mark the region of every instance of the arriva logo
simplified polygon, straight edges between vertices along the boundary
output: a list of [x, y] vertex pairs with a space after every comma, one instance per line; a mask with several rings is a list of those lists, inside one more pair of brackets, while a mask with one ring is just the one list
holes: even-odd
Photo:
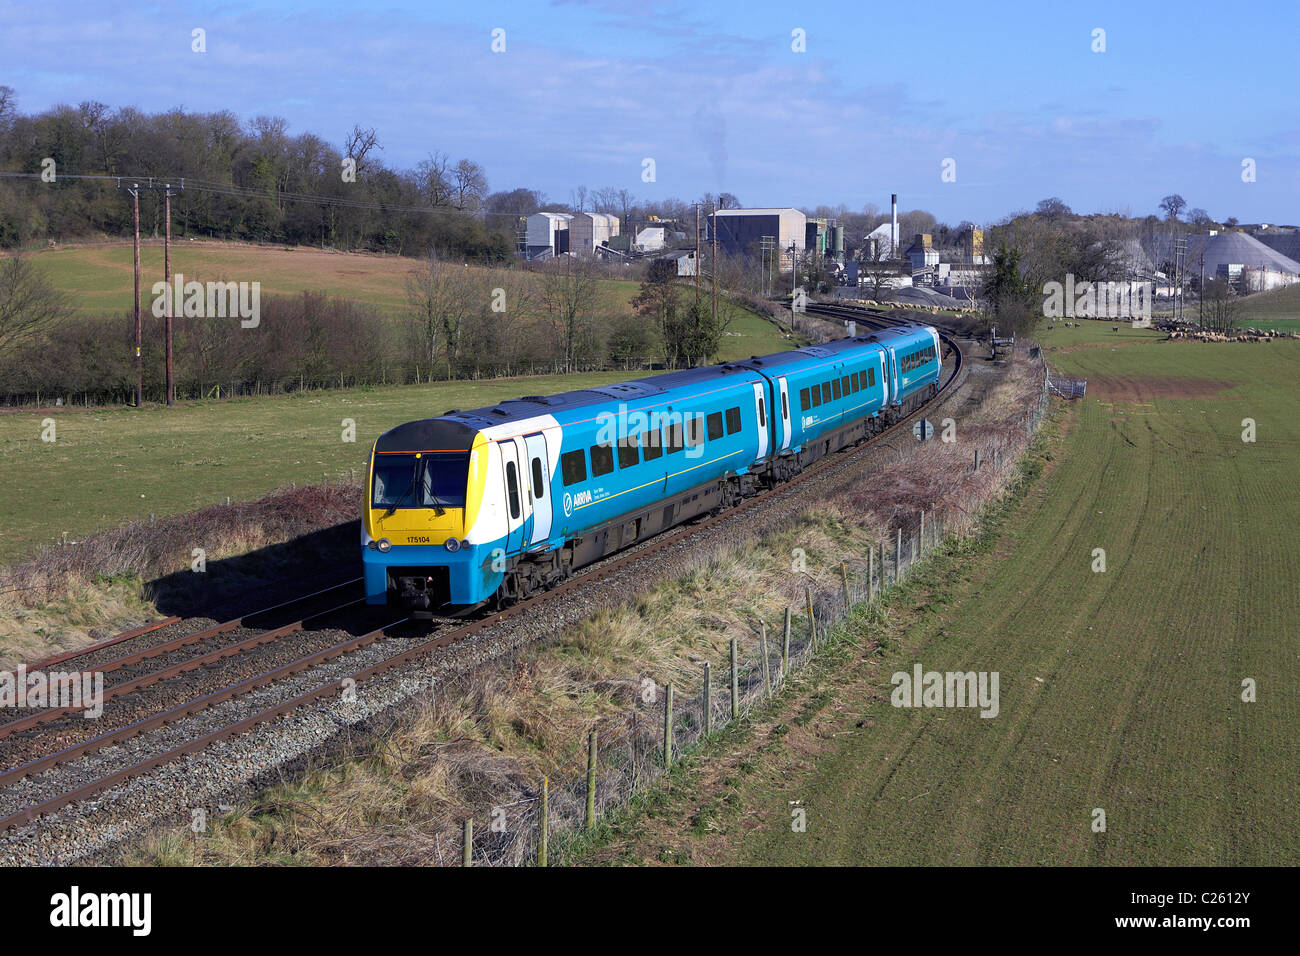
[[566, 516], [571, 516], [573, 505], [573, 499], [571, 494], [565, 491], [563, 498], [563, 509]]

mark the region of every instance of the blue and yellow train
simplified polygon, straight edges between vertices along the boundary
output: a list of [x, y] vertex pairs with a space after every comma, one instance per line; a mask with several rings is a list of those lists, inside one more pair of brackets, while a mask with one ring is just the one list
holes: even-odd
[[504, 605], [563, 580], [576, 569], [700, 515], [726, 508], [745, 496], [788, 479], [819, 458], [876, 434], [936, 394], [942, 358], [938, 333], [929, 326], [913, 324], [781, 353], [550, 396], [533, 396], [403, 424], [378, 437], [371, 454], [362, 532], [362, 552], [367, 603], [391, 605], [414, 617], [428, 617], [494, 601]]

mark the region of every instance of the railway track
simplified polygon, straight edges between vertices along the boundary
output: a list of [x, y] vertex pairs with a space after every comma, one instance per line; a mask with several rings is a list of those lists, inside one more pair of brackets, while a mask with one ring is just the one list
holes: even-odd
[[[571, 592], [654, 554], [675, 547], [713, 525], [736, 517], [836, 466], [840, 459], [832, 456], [816, 462], [789, 481], [745, 499], [730, 509], [670, 532], [597, 563], [550, 590], [514, 605], [465, 622], [443, 619], [433, 632], [419, 637], [394, 654], [342, 677], [320, 682], [316, 686], [123, 767], [82, 782], [0, 818], [0, 830], [22, 826], [172, 762], [313, 704], [337, 698], [349, 681], [357, 686], [479, 633], [532, 612], [544, 603], [563, 602]], [[393, 637], [407, 621], [403, 619], [323, 646], [293, 659], [128, 722], [109, 731], [40, 754], [0, 772], [0, 786], [11, 785], [270, 686]], [[250, 654], [307, 629], [308, 622], [335, 614], [360, 602], [351, 602], [258, 631], [250, 636], [114, 684], [104, 697], [126, 698], [147, 687], [169, 683], [234, 657]], [[357, 584], [355, 580], [108, 661], [114, 671], [125, 669], [244, 627], [247, 623]], [[898, 433], [935, 404], [947, 398], [964, 378], [964, 355], [955, 341], [940, 329], [941, 340], [948, 345], [953, 368], [933, 399], [872, 439], [844, 450], [850, 453]], [[70, 717], [70, 708], [40, 712], [0, 725], [0, 743]], [[815, 313], [883, 326], [901, 323], [889, 315], [845, 306], [809, 306]], [[75, 660], [177, 622], [166, 621], [127, 633], [59, 660]]]

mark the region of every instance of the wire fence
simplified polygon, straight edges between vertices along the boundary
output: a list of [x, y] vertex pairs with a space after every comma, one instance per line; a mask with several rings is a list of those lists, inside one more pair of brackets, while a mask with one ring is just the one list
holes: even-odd
[[[692, 686], [672, 686], [643, 679], [637, 704], [618, 719], [608, 719], [591, 728], [582, 754], [541, 781], [523, 797], [463, 823], [460, 840], [438, 840], [435, 855], [438, 865], [547, 866], [552, 850], [580, 838], [583, 831], [657, 782], [681, 756], [694, 752], [704, 739], [749, 716], [836, 637], [851, 616], [873, 606], [889, 590], [905, 582], [915, 568], [945, 542], [971, 528], [971, 510], [956, 504], [899, 516], [889, 535], [875, 542], [865, 555], [841, 561], [834, 584], [809, 578], [801, 607], [788, 606], [779, 620], [754, 622], [758, 645], [742, 655], [734, 637], [729, 658], [701, 665]], [[1028, 363], [1037, 382], [1036, 395], [1002, 437], [977, 449], [970, 466], [1005, 480], [1033, 438], [1049, 407], [1047, 367], [1040, 354], [1017, 348], [1016, 360]]]

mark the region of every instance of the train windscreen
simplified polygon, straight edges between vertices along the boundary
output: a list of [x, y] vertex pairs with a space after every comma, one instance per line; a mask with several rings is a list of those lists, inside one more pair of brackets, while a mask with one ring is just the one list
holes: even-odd
[[400, 508], [464, 508], [469, 466], [469, 452], [431, 452], [427, 453], [383, 453], [376, 455], [372, 488], [372, 507], [396, 510]]

